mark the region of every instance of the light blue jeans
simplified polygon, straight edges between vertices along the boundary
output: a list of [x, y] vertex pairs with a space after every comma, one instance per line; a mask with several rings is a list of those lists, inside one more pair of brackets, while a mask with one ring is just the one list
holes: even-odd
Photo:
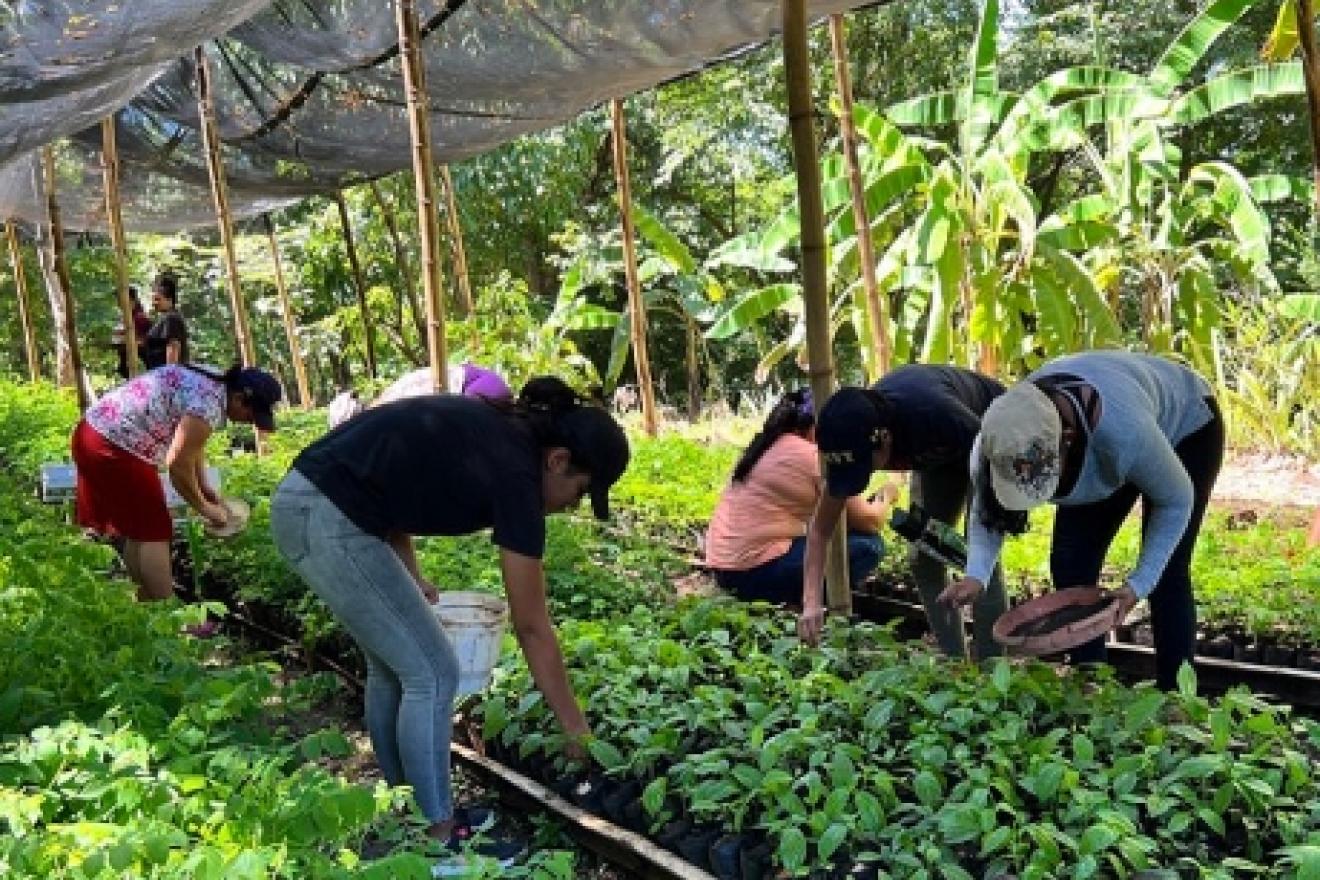
[[453, 811], [449, 768], [453, 702], [459, 673], [454, 651], [418, 586], [388, 542], [362, 531], [298, 471], [292, 469], [277, 489], [271, 501], [271, 530], [279, 552], [324, 602], [364, 652], [368, 671], [365, 699], [365, 719], [377, 760], [388, 783], [410, 785], [420, 809], [432, 824], [450, 818]]

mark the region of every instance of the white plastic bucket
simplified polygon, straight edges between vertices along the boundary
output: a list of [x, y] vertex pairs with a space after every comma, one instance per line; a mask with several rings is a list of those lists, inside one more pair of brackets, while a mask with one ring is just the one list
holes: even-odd
[[496, 596], [479, 592], [458, 591], [454, 592], [441, 592], [433, 609], [457, 656], [459, 673], [456, 697], [477, 693], [487, 686], [501, 651], [501, 645], [508, 614], [507, 604]]

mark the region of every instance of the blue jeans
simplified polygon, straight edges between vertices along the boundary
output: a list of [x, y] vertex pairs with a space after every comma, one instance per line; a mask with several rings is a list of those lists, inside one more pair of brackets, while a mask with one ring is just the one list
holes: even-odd
[[[789, 548], [783, 555], [753, 568], [739, 571], [717, 570], [714, 575], [720, 587], [731, 592], [744, 601], [763, 601], [781, 604], [800, 605], [802, 600], [803, 576], [806, 541], [806, 536], [793, 540]], [[875, 569], [883, 555], [884, 546], [880, 537], [874, 534], [848, 533], [849, 582], [854, 587]]]
[[455, 654], [434, 613], [397, 554], [386, 542], [361, 530], [299, 472], [291, 469], [271, 499], [270, 520], [275, 543], [284, 558], [323, 601], [364, 652], [368, 671], [365, 699], [366, 724], [382, 774], [391, 785], [410, 784], [420, 809], [432, 824], [453, 816], [449, 763], [453, 701], [459, 674]]

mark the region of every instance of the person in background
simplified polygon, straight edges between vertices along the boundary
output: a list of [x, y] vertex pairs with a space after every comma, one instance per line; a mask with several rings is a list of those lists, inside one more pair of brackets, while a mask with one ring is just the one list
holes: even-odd
[[[815, 419], [810, 390], [789, 392], [778, 401], [736, 465], [731, 480], [720, 496], [705, 538], [705, 559], [719, 585], [742, 599], [794, 604], [800, 601], [807, 526], [821, 493], [820, 464], [814, 440]], [[849, 571], [854, 586], [875, 570], [883, 554], [883, 544], [877, 532], [885, 519], [889, 504], [879, 500], [866, 501], [858, 495], [847, 500]]]
[[[141, 303], [138, 288], [132, 284], [128, 287], [136, 348], [136, 355], [142, 367], [146, 366], [145, 350], [147, 337], [152, 324]], [[126, 336], [122, 324], [113, 331], [112, 338], [113, 346], [117, 353], [117, 374], [126, 381], [129, 377], [129, 363], [126, 348]]]
[[365, 407], [360, 399], [356, 389], [348, 388], [342, 388], [327, 406], [327, 420], [329, 428], [335, 428], [364, 411]]
[[[448, 367], [446, 379], [446, 391], [451, 394], [482, 398], [495, 402], [512, 402], [513, 394], [506, 381], [496, 372], [469, 362]], [[403, 375], [385, 389], [370, 406], [376, 406], [402, 399], [435, 393], [430, 368], [422, 368]]]
[[[818, 417], [816, 439], [825, 463], [826, 490], [817, 505], [807, 543], [799, 634], [810, 644], [818, 640], [824, 612], [822, 582], [825, 548], [847, 500], [864, 491], [873, 471], [911, 471], [910, 500], [934, 518], [954, 527], [962, 516], [970, 494], [968, 458], [984, 412], [1005, 389], [996, 380], [956, 366], [912, 364], [893, 369], [870, 389], [842, 388], [831, 397]], [[914, 580], [940, 651], [951, 657], [968, 656], [961, 613], [937, 601], [948, 582], [944, 564], [912, 549], [909, 555]], [[974, 655], [978, 659], [1002, 653], [992, 634], [993, 624], [1007, 606], [1002, 578], [997, 569], [989, 587], [974, 606]]]
[[[575, 507], [588, 494], [596, 517], [608, 518], [608, 491], [626, 469], [631, 454], [625, 434], [606, 410], [588, 404], [559, 379], [543, 378], [530, 381], [514, 404], [453, 395], [431, 395], [375, 406], [308, 446], [296, 459], [271, 502], [271, 530], [281, 555], [327, 606], [365, 653], [368, 672], [364, 714], [375, 754], [388, 783], [410, 785], [431, 834], [455, 854], [433, 867], [436, 876], [453, 876], [469, 870], [460, 853], [478, 830], [492, 821], [488, 810], [455, 808], [450, 783], [451, 719], [458, 672], [454, 650], [428, 603], [436, 601], [437, 588], [421, 575], [413, 545], [413, 535], [464, 535], [491, 527], [515, 633], [538, 689], [566, 735], [568, 756], [581, 760], [589, 727], [571, 688], [548, 608], [543, 563], [547, 515]], [[523, 850], [517, 842], [495, 839], [473, 846], [477, 853], [509, 863]]]
[[76, 515], [78, 524], [99, 534], [124, 541], [123, 558], [141, 601], [163, 600], [172, 595], [174, 586], [169, 553], [173, 527], [158, 469], [163, 464], [177, 493], [210, 524], [223, 527], [229, 515], [216, 491], [205, 483], [205, 444], [215, 429], [230, 421], [255, 424], [261, 430], [274, 431], [273, 407], [282, 397], [278, 380], [260, 369], [234, 367], [222, 374], [183, 365], [169, 365], [144, 373], [102, 396], [86, 413], [72, 434], [72, 455], [76, 468]]
[[[1209, 383], [1188, 368], [1157, 356], [1121, 351], [1095, 351], [1063, 357], [1046, 364], [1015, 385], [987, 409], [972, 455], [975, 490], [966, 577], [948, 588], [941, 600], [953, 607], [976, 599], [999, 555], [1004, 535], [1024, 532], [1028, 510], [1050, 501], [1057, 505], [1050, 556], [1051, 577], [1056, 588], [1098, 584], [1107, 549], [1139, 496], [1143, 507], [1140, 551], [1136, 564], [1115, 592], [1114, 625], [1120, 624], [1137, 602], [1148, 598], [1156, 653], [1156, 682], [1161, 688], [1174, 689], [1179, 668], [1194, 655], [1197, 620], [1189, 566], [1203, 516], [1223, 459], [1225, 428]], [[1072, 662], [1103, 662], [1106, 656], [1103, 637], [1070, 653]]]
[[188, 328], [178, 309], [177, 277], [168, 273], [160, 273], [152, 284], [152, 306], [157, 316], [145, 337], [144, 361], [149, 369], [169, 364], [180, 364], [189, 361]]

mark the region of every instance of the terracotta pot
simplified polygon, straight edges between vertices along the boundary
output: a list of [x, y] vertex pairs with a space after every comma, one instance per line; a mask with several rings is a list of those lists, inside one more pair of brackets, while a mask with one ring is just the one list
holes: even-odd
[[1059, 653], [1086, 643], [1109, 632], [1115, 625], [1113, 602], [1107, 602], [1094, 613], [1046, 631], [1032, 632], [1031, 625], [1055, 617], [1066, 618], [1067, 609], [1097, 606], [1113, 594], [1092, 586], [1061, 589], [1021, 604], [1000, 616], [993, 628], [994, 639], [1009, 649], [1010, 653], [1035, 656]]

